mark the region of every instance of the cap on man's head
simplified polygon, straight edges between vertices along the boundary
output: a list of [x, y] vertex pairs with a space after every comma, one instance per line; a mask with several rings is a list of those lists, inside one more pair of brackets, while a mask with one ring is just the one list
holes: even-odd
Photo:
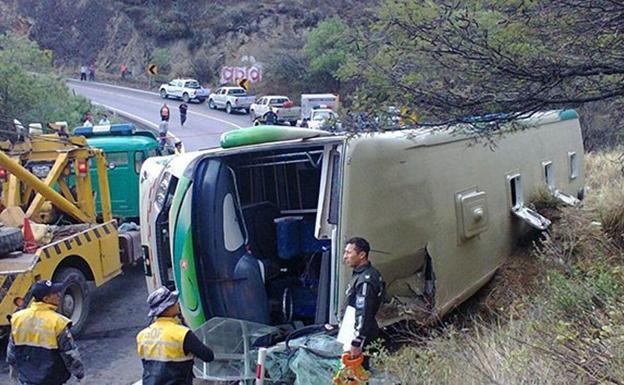
[[150, 308], [148, 315], [149, 317], [153, 317], [158, 316], [171, 306], [177, 303], [178, 299], [178, 291], [171, 291], [165, 287], [160, 287], [149, 295], [147, 299], [148, 304]]
[[44, 297], [54, 293], [58, 293], [62, 291], [63, 284], [58, 283], [54, 283], [49, 280], [40, 280], [33, 285], [32, 294], [35, 300], [42, 301]]

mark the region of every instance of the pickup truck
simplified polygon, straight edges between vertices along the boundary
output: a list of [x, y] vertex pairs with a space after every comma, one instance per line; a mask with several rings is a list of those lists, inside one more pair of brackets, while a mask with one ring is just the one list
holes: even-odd
[[248, 96], [246, 90], [241, 87], [221, 87], [209, 95], [208, 104], [211, 109], [224, 109], [229, 114], [233, 113], [236, 110], [241, 110], [248, 114], [251, 106], [255, 101], [255, 96]]
[[160, 85], [159, 92], [161, 98], [165, 99], [170, 97], [182, 99], [186, 103], [192, 101], [196, 101], [202, 104], [207, 98], [211, 90], [203, 88], [197, 80], [193, 79], [174, 79], [168, 83]]
[[301, 108], [293, 105], [292, 101], [288, 97], [284, 96], [269, 95], [262, 97], [250, 106], [250, 112], [254, 120], [257, 118], [262, 118], [270, 109], [277, 115], [277, 123], [288, 123], [292, 126], [295, 126], [301, 114]]

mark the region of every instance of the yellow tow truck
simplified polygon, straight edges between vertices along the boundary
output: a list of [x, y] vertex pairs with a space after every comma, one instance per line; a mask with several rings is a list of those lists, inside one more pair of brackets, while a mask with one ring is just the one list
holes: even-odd
[[[61, 130], [55, 133], [36, 135], [17, 141], [0, 141], [0, 180], [2, 187], [1, 206], [6, 210], [13, 210], [24, 214], [34, 226], [45, 230], [44, 240], [30, 248], [29, 252], [20, 250], [0, 256], [0, 335], [8, 331], [10, 316], [19, 305], [30, 300], [29, 292], [33, 283], [41, 279], [50, 279], [64, 283], [60, 312], [72, 319], [74, 332], [78, 333], [84, 328], [89, 310], [90, 298], [87, 282], [91, 281], [99, 287], [121, 273], [123, 264], [134, 262], [139, 256], [135, 247], [123, 247], [130, 244], [119, 241], [116, 221], [112, 216], [105, 156], [101, 150], [89, 147], [84, 137], [67, 135], [61, 124]], [[97, 210], [92, 178], [96, 174], [101, 210]], [[95, 168], [97, 172], [91, 173], [89, 168]]]

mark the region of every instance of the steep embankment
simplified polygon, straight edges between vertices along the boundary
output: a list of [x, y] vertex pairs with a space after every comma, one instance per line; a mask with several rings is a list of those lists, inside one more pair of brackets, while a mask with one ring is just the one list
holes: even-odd
[[214, 82], [222, 65], [239, 65], [243, 56], [252, 56], [261, 63], [281, 49], [299, 50], [303, 45], [306, 32], [325, 19], [338, 15], [346, 20], [352, 20], [361, 15], [363, 6], [377, 1], [325, 0], [315, 2], [293, 1], [287, 3], [276, 1], [180, 1], [124, 0], [105, 2], [94, 0], [63, 0], [42, 2], [37, 0], [8, 0], [0, 4], [0, 32], [11, 30], [27, 34], [44, 48], [54, 51], [55, 65], [74, 71], [83, 63], [96, 63], [99, 71], [117, 72], [121, 63], [128, 64], [135, 75], [143, 74], [146, 63], [156, 61], [164, 64], [161, 72], [176, 75], [194, 76], [205, 82]]

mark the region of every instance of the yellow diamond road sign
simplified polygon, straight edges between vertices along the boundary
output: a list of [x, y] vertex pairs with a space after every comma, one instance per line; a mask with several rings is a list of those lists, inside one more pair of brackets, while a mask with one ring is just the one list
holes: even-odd
[[147, 70], [150, 75], [154, 75], [158, 74], [158, 68], [156, 64], [149, 64], [147, 68]]

